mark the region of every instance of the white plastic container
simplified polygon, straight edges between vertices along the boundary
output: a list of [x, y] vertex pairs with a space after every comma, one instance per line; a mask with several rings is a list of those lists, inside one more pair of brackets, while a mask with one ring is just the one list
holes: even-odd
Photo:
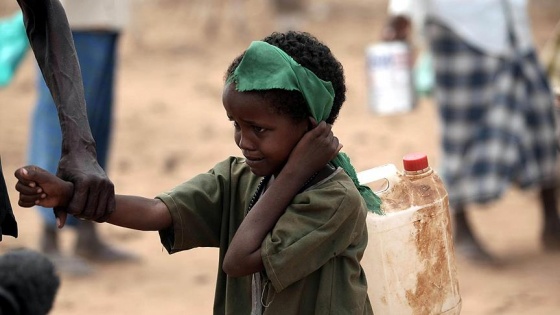
[[370, 110], [377, 114], [384, 115], [404, 113], [411, 111], [415, 107], [416, 101], [413, 84], [412, 65], [412, 58], [409, 45], [406, 42], [398, 41], [392, 42], [382, 42], [370, 45], [366, 49], [367, 80], [368, 88], [368, 103]]
[[403, 160], [405, 171], [401, 173], [392, 163], [358, 173], [358, 179], [363, 184], [369, 184], [383, 180], [387, 182], [384, 190], [375, 192], [381, 197], [384, 216], [368, 212], [367, 223], [369, 241], [362, 262], [368, 281], [368, 293], [375, 314], [392, 315], [425, 315], [440, 314], [453, 315], [460, 314], [461, 306], [448, 203], [448, 195], [440, 178], [429, 166], [426, 154], [408, 154]]

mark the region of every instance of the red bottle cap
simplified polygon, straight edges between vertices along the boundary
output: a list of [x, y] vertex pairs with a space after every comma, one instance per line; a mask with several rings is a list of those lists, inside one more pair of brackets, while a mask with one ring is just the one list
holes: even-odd
[[403, 163], [405, 171], [419, 171], [425, 169], [429, 167], [427, 155], [423, 153], [408, 153], [410, 154], [406, 154], [403, 158]]

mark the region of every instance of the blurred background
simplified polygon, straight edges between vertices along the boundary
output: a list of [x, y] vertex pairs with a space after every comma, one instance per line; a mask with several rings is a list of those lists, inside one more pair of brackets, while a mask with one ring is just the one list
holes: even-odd
[[[420, 151], [427, 153], [432, 166], [438, 169], [438, 124], [436, 109], [430, 96], [420, 98], [415, 109], [405, 114], [377, 116], [368, 106], [366, 47], [379, 41], [382, 27], [387, 17], [387, 2], [380, 0], [308, 0], [304, 10], [297, 20], [279, 20], [270, 1], [261, 0], [131, 0], [130, 24], [121, 37], [117, 76], [114, 127], [108, 172], [119, 194], [134, 194], [152, 197], [201, 172], [205, 172], [227, 156], [240, 154], [233, 141], [232, 128], [223, 111], [221, 100], [223, 76], [231, 61], [243, 51], [252, 40], [257, 40], [288, 23], [298, 23], [298, 28], [311, 32], [330, 47], [345, 68], [348, 89], [346, 102], [334, 129], [358, 171], [388, 163], [402, 167], [401, 157], [406, 153]], [[211, 314], [218, 252], [213, 249], [198, 249], [169, 256], [163, 248], [156, 232], [136, 232], [102, 224], [101, 233], [106, 240], [140, 256], [140, 262], [128, 264], [97, 264], [95, 273], [86, 277], [64, 276], [52, 315], [80, 314]], [[498, 268], [481, 267], [459, 260], [459, 281], [465, 315], [498, 314], [559, 314], [560, 254], [543, 253], [539, 241], [540, 214], [535, 192], [522, 192], [514, 189], [498, 202], [473, 211], [476, 229], [486, 246], [506, 263]], [[5, 237], [0, 244], [0, 252], [17, 247], [38, 248], [40, 218], [36, 211], [18, 208], [13, 171], [26, 164], [31, 113], [35, 100], [35, 60], [29, 51], [10, 84], [0, 90], [0, 153], [14, 211], [19, 224], [20, 234], [18, 238]], [[560, 0], [531, 0], [529, 7], [535, 43], [541, 53], [549, 43], [560, 17]], [[13, 14], [18, 8], [16, 1], [1, 1], [0, 17]], [[63, 247], [68, 248], [72, 238], [62, 230]]]

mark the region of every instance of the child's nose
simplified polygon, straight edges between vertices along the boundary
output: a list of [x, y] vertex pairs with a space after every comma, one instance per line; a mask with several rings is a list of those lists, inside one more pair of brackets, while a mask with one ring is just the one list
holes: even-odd
[[244, 136], [244, 135], [241, 131], [239, 134], [238, 145], [238, 147], [243, 150], [252, 151], [256, 149], [256, 146], [254, 141], [248, 136]]

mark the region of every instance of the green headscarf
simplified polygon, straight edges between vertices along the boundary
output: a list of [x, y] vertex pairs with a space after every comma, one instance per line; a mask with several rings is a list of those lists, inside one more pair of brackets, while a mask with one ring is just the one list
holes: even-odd
[[[329, 117], [332, 107], [335, 93], [331, 82], [320, 80], [313, 72], [297, 63], [294, 59], [279, 48], [262, 41], [253, 41], [246, 51], [241, 62], [226, 82], [236, 82], [236, 90], [241, 92], [246, 91], [278, 89], [293, 91], [299, 91], [305, 98], [309, 111], [317, 122], [324, 121]], [[341, 152], [330, 162], [335, 166], [343, 168], [350, 177], [364, 199], [369, 210], [375, 213], [382, 214], [379, 197], [374, 194], [369, 187], [360, 185], [356, 172], [347, 155]]]

